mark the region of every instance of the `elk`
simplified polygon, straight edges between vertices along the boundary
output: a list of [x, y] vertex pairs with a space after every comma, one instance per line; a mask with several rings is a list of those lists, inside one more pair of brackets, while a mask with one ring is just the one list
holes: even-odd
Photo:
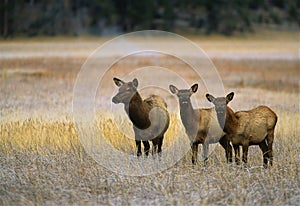
[[159, 96], [155, 95], [151, 95], [147, 98], [143, 100], [138, 91], [137, 92], [138, 82], [136, 78], [129, 82], [125, 82], [117, 78], [113, 78], [114, 83], [119, 87], [118, 93], [112, 98], [112, 102], [116, 104], [123, 103], [125, 111], [133, 124], [133, 128], [135, 135], [135, 140], [137, 148], [137, 155], [138, 157], [142, 155], [141, 146], [141, 142], [143, 142], [145, 155], [148, 156], [150, 148], [149, 140], [151, 140], [153, 144], [152, 154], [158, 153], [159, 154], [161, 153], [164, 135], [168, 128], [170, 119], [169, 114], [167, 110], [167, 105], [165, 101]]
[[235, 160], [237, 164], [240, 164], [240, 157], [239, 146], [242, 146], [243, 153], [242, 160], [245, 164], [247, 163], [248, 147], [252, 145], [258, 145], [262, 151], [263, 155], [263, 163], [265, 168], [267, 168], [268, 162], [268, 159], [271, 167], [273, 163], [273, 152], [272, 148], [274, 137], [274, 132], [277, 121], [277, 115], [269, 107], [265, 106], [260, 106], [250, 110], [246, 111], [239, 111], [235, 113], [227, 104], [232, 100], [234, 96], [234, 92], [230, 92], [226, 97], [220, 97], [216, 98], [210, 94], [206, 94], [206, 98], [215, 105], [215, 109], [218, 116], [218, 120], [220, 124], [224, 125], [224, 132], [226, 133], [234, 148], [235, 154]]
[[194, 84], [190, 89], [185, 89], [179, 90], [173, 85], [169, 86], [170, 91], [177, 96], [179, 101], [180, 111], [181, 120], [185, 129], [186, 133], [191, 141], [192, 155], [192, 164], [196, 164], [197, 162], [198, 145], [202, 144], [203, 149], [203, 153], [204, 163], [208, 160], [208, 154], [209, 144], [211, 144], [219, 142], [225, 150], [227, 162], [232, 162], [232, 148], [229, 141], [224, 134], [218, 123], [216, 119], [216, 115], [213, 108], [194, 109], [191, 103], [190, 99], [192, 94], [198, 90], [198, 84]]

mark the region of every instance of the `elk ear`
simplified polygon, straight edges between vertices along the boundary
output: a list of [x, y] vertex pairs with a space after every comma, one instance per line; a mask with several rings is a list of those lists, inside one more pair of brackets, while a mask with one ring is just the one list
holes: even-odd
[[114, 76], [113, 80], [115, 84], [119, 87], [123, 85], [125, 82], [115, 77]]
[[169, 85], [169, 90], [170, 88], [171, 93], [176, 94], [174, 95], [178, 94], [178, 90], [175, 86], [171, 85]]
[[207, 93], [206, 96], [207, 100], [210, 102], [214, 102], [215, 98], [215, 97]]
[[191, 86], [190, 90], [193, 94], [194, 93], [198, 90], [198, 84], [195, 84]]
[[132, 82], [134, 87], [137, 88], [138, 86], [138, 81], [135, 77], [135, 80], [134, 78]]
[[226, 103], [228, 103], [232, 100], [234, 96], [234, 92], [229, 93], [226, 97]]

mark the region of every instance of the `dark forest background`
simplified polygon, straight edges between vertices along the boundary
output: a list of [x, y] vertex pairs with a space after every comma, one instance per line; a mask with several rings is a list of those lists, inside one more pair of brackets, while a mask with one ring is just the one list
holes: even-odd
[[48, 36], [65, 35], [69, 36], [86, 35], [97, 35], [104, 36], [121, 34], [121, 33], [146, 29], [156, 29], [175, 32], [179, 32], [194, 34], [206, 34], [217, 33], [227, 35], [231, 35], [235, 33], [252, 32], [259, 26], [277, 29], [298, 30], [300, 25], [300, 14], [299, 10], [300, 4], [300, 0], [201, 0], [187, 0], [183, 1], [175, 0], [91, 0], [89, 1], [81, 0], [0, 0], [0, 36], [6, 38], [11, 38], [19, 36]]

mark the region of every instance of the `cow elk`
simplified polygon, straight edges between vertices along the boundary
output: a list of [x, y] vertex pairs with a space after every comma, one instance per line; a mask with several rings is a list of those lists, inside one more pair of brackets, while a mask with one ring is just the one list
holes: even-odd
[[225, 150], [227, 162], [232, 162], [232, 148], [229, 141], [224, 134], [223, 129], [219, 125], [218, 121], [216, 118], [216, 114], [213, 108], [194, 109], [191, 103], [191, 95], [196, 92], [198, 88], [198, 84], [194, 84], [190, 89], [186, 89], [178, 90], [175, 86], [171, 85], [169, 87], [170, 91], [177, 96], [179, 101], [180, 111], [181, 120], [185, 129], [186, 133], [190, 139], [192, 151], [192, 163], [196, 164], [197, 161], [198, 145], [202, 143], [203, 149], [203, 153], [204, 163], [208, 158], [209, 143], [210, 144], [219, 142]]
[[239, 155], [239, 147], [241, 144], [243, 152], [242, 160], [246, 165], [247, 161], [248, 151], [248, 147], [252, 145], [258, 145], [262, 151], [263, 155], [263, 163], [265, 168], [268, 167], [268, 159], [271, 167], [273, 163], [273, 151], [272, 147], [274, 138], [274, 132], [277, 121], [277, 116], [269, 107], [265, 106], [260, 106], [255, 108], [251, 110], [235, 112], [227, 105], [233, 98], [234, 94], [235, 93], [231, 92], [225, 97], [220, 97], [216, 98], [210, 94], [206, 94], [207, 99], [215, 105], [215, 109], [218, 116], [218, 120], [220, 124], [224, 124], [224, 132], [226, 133], [234, 148], [235, 154], [236, 163], [239, 164], [240, 162]]
[[159, 154], [161, 153], [164, 135], [168, 128], [170, 119], [169, 114], [167, 110], [167, 105], [163, 99], [159, 96], [153, 95], [143, 100], [138, 91], [137, 92], [138, 82], [136, 78], [132, 81], [128, 82], [125, 82], [117, 78], [113, 78], [114, 83], [119, 87], [118, 93], [113, 97], [112, 102], [116, 104], [123, 103], [125, 111], [133, 124], [133, 129], [135, 134], [135, 138], [137, 149], [137, 156], [142, 156], [141, 146], [141, 142], [143, 142], [145, 155], [148, 156], [150, 148], [149, 140], [151, 140], [153, 144], [152, 154], [158, 153]]

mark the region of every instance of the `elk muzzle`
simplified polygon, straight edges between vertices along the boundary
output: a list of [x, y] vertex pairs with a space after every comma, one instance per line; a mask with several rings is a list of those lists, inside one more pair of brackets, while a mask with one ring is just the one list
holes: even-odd
[[112, 100], [113, 103], [117, 104], [121, 102], [120, 97], [119, 99], [118, 95], [117, 95], [113, 97]]

